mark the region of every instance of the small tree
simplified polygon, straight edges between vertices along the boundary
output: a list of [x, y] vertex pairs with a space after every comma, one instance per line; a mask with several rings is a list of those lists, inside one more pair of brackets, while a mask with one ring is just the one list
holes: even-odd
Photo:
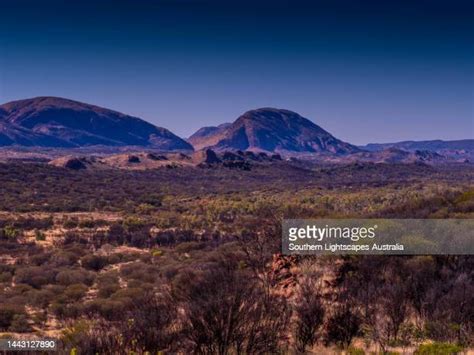
[[361, 323], [361, 319], [358, 314], [351, 310], [347, 304], [344, 304], [337, 309], [333, 315], [329, 318], [327, 326], [327, 337], [326, 342], [329, 344], [333, 343], [345, 349], [348, 348], [351, 343], [353, 338], [359, 334]]
[[238, 261], [227, 258], [217, 262], [200, 273], [190, 272], [180, 277], [176, 284], [175, 295], [181, 302], [179, 307], [184, 310], [184, 323], [183, 336], [189, 341], [193, 352], [203, 354], [228, 354], [232, 352], [249, 354], [264, 353], [277, 353], [289, 318], [289, 310], [285, 300], [278, 296], [267, 293], [258, 280], [255, 280], [250, 272], [239, 267]]
[[297, 351], [303, 353], [308, 346], [313, 346], [317, 339], [317, 332], [324, 320], [324, 313], [325, 313], [320, 294], [312, 281], [307, 279], [302, 282], [297, 300], [294, 308], [295, 316], [295, 324], [294, 335]]

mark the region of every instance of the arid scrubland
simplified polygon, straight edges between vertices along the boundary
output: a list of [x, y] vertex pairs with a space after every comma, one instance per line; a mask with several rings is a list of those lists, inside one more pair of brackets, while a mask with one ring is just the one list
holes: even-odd
[[471, 166], [433, 167], [418, 164], [404, 165], [365, 164], [317, 167], [283, 163], [257, 166], [250, 170], [183, 168], [146, 171], [75, 171], [39, 164], [20, 163], [0, 164], [0, 330], [3, 336], [48, 336], [60, 339], [62, 351], [82, 353], [139, 353], [163, 351], [172, 353], [239, 354], [334, 352], [344, 349], [351, 354], [415, 351], [423, 355], [435, 351], [455, 352], [472, 347], [474, 310], [473, 258], [469, 256], [406, 256], [289, 257], [280, 255], [281, 218], [355, 217], [376, 218], [472, 218], [474, 214], [474, 171]]

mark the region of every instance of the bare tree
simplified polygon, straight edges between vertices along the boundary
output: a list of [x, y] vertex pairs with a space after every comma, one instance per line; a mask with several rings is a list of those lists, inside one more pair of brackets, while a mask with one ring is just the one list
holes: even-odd
[[168, 349], [172, 344], [174, 340], [177, 314], [177, 309], [166, 292], [157, 295], [153, 294], [148, 294], [140, 300], [134, 303], [130, 310], [126, 312], [123, 320], [120, 325], [120, 330], [124, 339], [125, 345], [133, 351], [139, 350], [154, 353], [158, 351]]
[[254, 277], [258, 278], [269, 293], [272, 285], [272, 278], [268, 270], [268, 265], [272, 260], [273, 256], [281, 252], [281, 221], [271, 210], [265, 220], [261, 220], [254, 226], [249, 226], [250, 228], [240, 234], [237, 238], [240, 248], [245, 255], [244, 262], [249, 266], [250, 270], [254, 273]]
[[325, 311], [323, 306], [321, 293], [315, 283], [314, 279], [304, 279], [300, 285], [300, 290], [294, 308], [295, 324], [294, 335], [296, 346], [296, 350], [303, 354], [308, 346], [313, 346], [317, 339], [317, 331], [323, 325]]
[[116, 354], [121, 352], [146, 353], [155, 353], [162, 350], [170, 349], [174, 340], [174, 322], [176, 318], [176, 310], [166, 294], [157, 295], [152, 293], [147, 293], [136, 302], [119, 317], [114, 321], [106, 320], [96, 314], [81, 322], [76, 323], [66, 335], [64, 340], [67, 351], [75, 347], [80, 353], [103, 354]]
[[186, 276], [181, 278], [177, 287], [176, 295], [185, 314], [184, 336], [192, 345], [194, 352], [201, 354], [228, 354], [232, 351], [241, 354], [273, 353], [278, 351], [281, 339], [285, 330], [289, 315], [288, 307], [283, 299], [275, 295], [266, 294], [260, 283], [256, 281], [248, 271], [239, 269], [239, 264], [226, 258], [215, 265], [199, 273], [189, 271]]
[[361, 325], [361, 318], [355, 310], [352, 310], [347, 302], [340, 305], [329, 319], [327, 325], [326, 343], [329, 344], [333, 343], [343, 348], [348, 348], [353, 338], [359, 334]]

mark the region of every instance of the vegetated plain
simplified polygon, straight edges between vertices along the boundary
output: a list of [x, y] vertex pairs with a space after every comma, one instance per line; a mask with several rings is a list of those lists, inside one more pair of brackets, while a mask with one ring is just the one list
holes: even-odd
[[253, 164], [247, 169], [219, 166], [162, 168], [140, 171], [109, 169], [72, 170], [39, 163], [10, 162], [0, 164], [0, 330], [4, 336], [50, 336], [59, 339], [61, 350], [81, 353], [154, 352], [160, 351], [213, 354], [246, 353], [328, 352], [343, 348], [353, 353], [407, 349], [411, 351], [458, 351], [472, 346], [474, 309], [473, 258], [469, 256], [357, 257], [287, 257], [280, 255], [280, 225], [282, 218], [357, 217], [418, 218], [472, 218], [474, 214], [474, 167], [468, 164], [433, 166], [421, 164], [384, 164], [362, 163], [320, 166], [309, 162], [281, 161]]

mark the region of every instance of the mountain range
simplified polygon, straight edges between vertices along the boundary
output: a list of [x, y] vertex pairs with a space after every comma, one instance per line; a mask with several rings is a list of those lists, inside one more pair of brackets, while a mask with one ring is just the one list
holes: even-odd
[[369, 151], [379, 151], [384, 150], [388, 148], [395, 148], [402, 149], [407, 151], [426, 150], [431, 151], [454, 150], [474, 150], [474, 139], [465, 139], [463, 140], [458, 140], [448, 141], [438, 140], [416, 141], [405, 141], [393, 143], [373, 143], [362, 146], [360, 146], [361, 149]]
[[[382, 152], [405, 152], [413, 154], [411, 155], [421, 159], [441, 161], [439, 160], [447, 160], [461, 162], [474, 161], [474, 139], [466, 139], [462, 140], [445, 141], [441, 140], [417, 141], [406, 141], [391, 143], [386, 143], [380, 144], [374, 143], [359, 147], [364, 151], [370, 153], [369, 155], [381, 157], [380, 156]], [[434, 154], [425, 154], [425, 152], [432, 153]]]
[[412, 141], [356, 146], [338, 139], [310, 120], [292, 111], [273, 108], [263, 108], [247, 111], [231, 123], [225, 123], [215, 127], [202, 127], [185, 141], [165, 128], [158, 127], [139, 118], [97, 106], [57, 97], [39, 97], [29, 99], [10, 102], [0, 106], [0, 146], [29, 147], [71, 148], [98, 147], [140, 147], [166, 151], [182, 150], [187, 151], [210, 149], [217, 152], [234, 151], [247, 151], [273, 153], [278, 153], [284, 156], [293, 156], [330, 161], [348, 162], [354, 161], [391, 162], [439, 162], [449, 160], [464, 162], [474, 160], [474, 139], [452, 141]]

